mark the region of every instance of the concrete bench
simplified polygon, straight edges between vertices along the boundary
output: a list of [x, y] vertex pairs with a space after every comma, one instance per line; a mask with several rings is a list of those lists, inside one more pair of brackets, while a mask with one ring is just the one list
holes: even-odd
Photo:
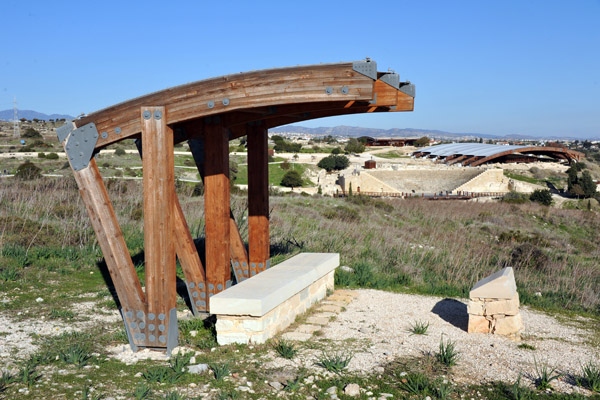
[[314, 304], [325, 297], [328, 289], [333, 289], [335, 268], [339, 267], [339, 253], [302, 253], [285, 261], [211, 297], [210, 302], [210, 313], [217, 316], [216, 330], [218, 343], [222, 345], [233, 343], [263, 343], [294, 322], [297, 316], [303, 313]]

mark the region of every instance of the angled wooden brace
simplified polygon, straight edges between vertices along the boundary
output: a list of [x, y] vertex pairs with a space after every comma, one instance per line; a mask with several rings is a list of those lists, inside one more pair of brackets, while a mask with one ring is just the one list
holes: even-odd
[[138, 326], [133, 324], [136, 318], [146, 313], [145, 297], [143, 292], [111, 202], [96, 163], [93, 153], [93, 146], [99, 136], [93, 123], [75, 129], [71, 123], [67, 123], [58, 133], [59, 139], [63, 145], [68, 158], [83, 201], [87, 210], [121, 306], [121, 311], [131, 348], [134, 352], [141, 346], [147, 346], [147, 341], [142, 337]]
[[[194, 315], [198, 316], [202, 313], [208, 312], [206, 297], [206, 285], [204, 269], [199, 256], [188, 226], [180, 202], [175, 192], [174, 194], [174, 218], [175, 246], [176, 254], [179, 259], [186, 281], [186, 286]], [[136, 138], [135, 143], [141, 158], [143, 159], [142, 140]]]
[[[230, 208], [229, 212], [230, 252], [231, 263], [237, 282], [241, 282], [249, 277], [249, 270], [248, 255], [238, 227], [232, 212]], [[202, 181], [205, 182], [205, 173], [204, 169], [205, 157], [204, 140], [202, 137], [193, 139], [188, 140], [188, 144]]]

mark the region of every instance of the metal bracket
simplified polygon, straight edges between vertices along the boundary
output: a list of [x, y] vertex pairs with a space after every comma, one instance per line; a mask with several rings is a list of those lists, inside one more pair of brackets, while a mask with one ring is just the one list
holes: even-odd
[[170, 358], [171, 352], [174, 348], [178, 346], [178, 332], [177, 315], [177, 311], [175, 307], [169, 311], [169, 321], [167, 335], [167, 354]]
[[65, 124], [56, 130], [58, 139], [61, 144], [71, 132], [75, 129], [72, 121], [68, 120], [67, 120]]
[[368, 59], [367, 60], [359, 61], [354, 62], [352, 66], [353, 70], [374, 80], [377, 80], [377, 63]]
[[395, 73], [389, 73], [384, 75], [379, 79], [383, 82], [397, 89], [399, 89], [400, 85], [400, 79], [399, 74]]
[[87, 167], [90, 161], [99, 137], [99, 134], [94, 123], [89, 123], [72, 131], [68, 139], [65, 149], [71, 165], [74, 170], [77, 171]]
[[374, 93], [373, 99], [368, 102], [371, 104], [377, 104], [377, 93]]
[[130, 347], [133, 352], [137, 352], [138, 350], [138, 346], [136, 346], [133, 340], [133, 336], [130, 331], [129, 327], [122, 309], [120, 311], [124, 324]]
[[410, 83], [404, 83], [399, 87], [399, 91], [400, 91], [414, 98], [415, 96], [415, 85]]

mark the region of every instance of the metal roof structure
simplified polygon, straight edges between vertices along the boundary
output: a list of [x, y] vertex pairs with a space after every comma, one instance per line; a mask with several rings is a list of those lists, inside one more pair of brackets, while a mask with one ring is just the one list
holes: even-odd
[[454, 164], [459, 162], [463, 165], [477, 166], [492, 161], [497, 162], [501, 161], [508, 162], [512, 161], [529, 162], [539, 160], [541, 156], [549, 157], [558, 161], [567, 161], [580, 160], [583, 154], [563, 147], [552, 146], [499, 145], [476, 143], [453, 143], [426, 147], [413, 153], [413, 156], [418, 157], [436, 158], [448, 164]]

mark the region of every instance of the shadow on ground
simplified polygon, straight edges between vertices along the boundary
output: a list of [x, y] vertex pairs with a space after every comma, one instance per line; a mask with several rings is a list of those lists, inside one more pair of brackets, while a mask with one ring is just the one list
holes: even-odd
[[432, 312], [437, 315], [445, 321], [466, 332], [468, 325], [468, 319], [467, 306], [462, 302], [452, 299], [447, 298], [436, 303], [432, 309]]

